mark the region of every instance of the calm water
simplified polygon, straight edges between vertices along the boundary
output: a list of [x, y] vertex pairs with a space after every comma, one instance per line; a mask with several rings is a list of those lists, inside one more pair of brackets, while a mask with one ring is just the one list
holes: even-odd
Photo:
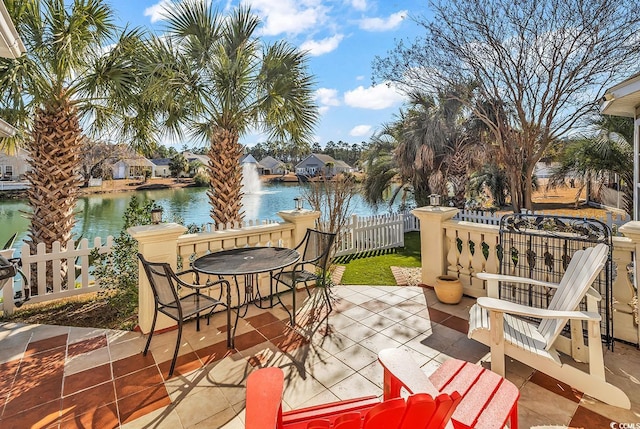
[[[164, 210], [163, 216], [165, 220], [178, 216], [187, 224], [193, 223], [200, 225], [209, 222], [209, 204], [205, 188], [184, 188], [182, 189], [173, 189], [89, 195], [80, 199], [77, 206], [77, 221], [74, 231], [77, 237], [82, 236], [91, 239], [98, 236], [104, 238], [109, 235], [115, 235], [123, 228], [123, 214], [133, 194], [141, 200], [155, 200]], [[281, 220], [276, 213], [281, 210], [289, 210], [295, 207], [294, 198], [302, 195], [302, 189], [297, 184], [264, 184], [260, 193], [244, 195], [243, 202], [246, 220]], [[18, 241], [26, 236], [28, 222], [21, 213], [28, 209], [25, 201], [0, 201], [0, 247], [4, 244], [14, 232], [19, 231]], [[374, 214], [382, 214], [388, 211], [387, 207], [382, 207], [376, 212], [366, 204], [360, 196], [356, 195], [351, 204], [353, 213], [364, 216]]]

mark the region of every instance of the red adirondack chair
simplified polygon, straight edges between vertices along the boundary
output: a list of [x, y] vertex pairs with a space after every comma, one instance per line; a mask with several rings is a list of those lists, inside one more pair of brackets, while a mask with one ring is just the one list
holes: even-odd
[[247, 381], [246, 420], [245, 429], [322, 429], [326, 428], [339, 429], [444, 429], [462, 398], [457, 392], [450, 394], [440, 394], [433, 398], [430, 394], [420, 393], [409, 395], [406, 400], [401, 397], [394, 398], [379, 402], [376, 396], [372, 396], [337, 402], [282, 413], [281, 400], [284, 383], [283, 371], [279, 368], [272, 367], [260, 369], [250, 374]]
[[[384, 349], [379, 352], [378, 357], [384, 371], [383, 403], [375, 396], [352, 399], [298, 410], [282, 412], [281, 403], [284, 382], [282, 370], [275, 368], [260, 369], [250, 375], [247, 380], [246, 429], [289, 429], [328, 428], [349, 429], [372, 428], [395, 429], [447, 428], [464, 429], [501, 429], [507, 425], [512, 429], [518, 429], [518, 407], [519, 391], [514, 384], [502, 377], [478, 365], [455, 359], [446, 360], [429, 378], [422, 370], [407, 351], [399, 349]], [[407, 400], [399, 399], [403, 392], [410, 395]]]

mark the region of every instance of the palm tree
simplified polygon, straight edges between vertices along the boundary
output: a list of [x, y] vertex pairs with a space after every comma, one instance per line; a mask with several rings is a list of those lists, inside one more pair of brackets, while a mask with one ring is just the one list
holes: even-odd
[[263, 43], [257, 36], [260, 21], [248, 7], [237, 7], [226, 17], [211, 7], [210, 2], [199, 0], [188, 0], [172, 4], [167, 10], [167, 31], [163, 38], [154, 39], [154, 56], [149, 58], [150, 72], [157, 80], [158, 90], [166, 96], [159, 103], [165, 113], [163, 120], [167, 130], [181, 138], [188, 129], [192, 136], [208, 142], [208, 170], [211, 181], [209, 192], [212, 219], [217, 223], [241, 221], [242, 172], [239, 160], [244, 151], [239, 138], [253, 130], [265, 131], [271, 140], [285, 140], [297, 145], [308, 140], [318, 115], [313, 98], [313, 78], [307, 71], [307, 55], [283, 41], [270, 44]]
[[39, 242], [49, 250], [55, 240], [65, 243], [72, 238], [72, 229], [75, 223], [74, 210], [82, 180], [80, 174], [81, 150], [85, 134], [99, 135], [100, 130], [109, 129], [111, 136], [126, 135], [128, 141], [144, 143], [150, 142], [149, 127], [142, 127], [142, 131], [134, 133], [135, 124], [142, 124], [147, 116], [130, 107], [139, 100], [135, 91], [141, 87], [134, 54], [141, 50], [141, 34], [139, 30], [118, 31], [113, 22], [111, 8], [102, 0], [76, 0], [67, 7], [64, 0], [25, 0], [21, 1], [4, 1], [27, 49], [27, 53], [18, 59], [0, 59], [0, 114], [15, 124], [20, 131], [14, 139], [0, 142], [5, 149], [23, 145], [29, 151], [31, 170], [27, 175], [30, 186], [27, 192], [28, 202], [33, 212], [28, 215], [31, 221], [27, 242], [34, 253]]
[[[464, 111], [461, 103], [451, 96], [452, 86], [440, 90], [436, 98], [417, 92], [410, 95], [410, 107], [405, 111], [401, 111], [397, 120], [384, 128], [382, 133], [373, 141], [372, 148], [377, 151], [383, 141], [394, 141], [393, 158], [398, 175], [403, 185], [410, 184], [416, 201], [419, 206], [429, 204], [429, 193], [452, 194], [455, 204], [462, 204], [469, 176], [468, 171], [475, 163], [481, 163], [483, 159], [482, 152], [477, 150], [480, 141]], [[365, 192], [369, 201], [375, 201], [375, 195], [385, 189], [384, 182], [390, 183], [391, 172], [395, 170], [386, 165], [389, 158], [382, 157], [378, 159], [369, 159], [369, 175], [375, 175], [379, 177], [365, 180]]]
[[634, 127], [632, 118], [603, 115], [596, 114], [589, 122], [596, 133], [569, 142], [560, 155], [560, 165], [554, 172], [550, 182], [552, 186], [563, 184], [566, 177], [570, 175], [579, 179], [582, 184], [576, 192], [576, 204], [583, 188], [587, 186], [587, 195], [591, 193], [591, 184], [594, 183], [598, 186], [603, 186], [603, 179], [610, 173], [617, 173], [621, 178], [624, 203], [627, 213], [632, 213], [633, 207], [633, 161], [633, 139]]

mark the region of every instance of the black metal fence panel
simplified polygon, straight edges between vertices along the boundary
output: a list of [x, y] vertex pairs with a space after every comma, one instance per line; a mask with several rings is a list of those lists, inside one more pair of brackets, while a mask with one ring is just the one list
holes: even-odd
[[[574, 253], [578, 250], [604, 243], [609, 247], [608, 259], [604, 268], [591, 286], [600, 293], [603, 299], [599, 302], [599, 310], [602, 318], [601, 329], [603, 342], [609, 347], [613, 346], [613, 302], [612, 286], [613, 282], [612, 241], [612, 230], [604, 223], [598, 220], [563, 216], [524, 214], [512, 214], [503, 216], [500, 222], [500, 244], [497, 248], [501, 274], [530, 278], [559, 284]], [[500, 298], [508, 301], [540, 308], [547, 308], [553, 296], [554, 289], [533, 285], [524, 285], [507, 282], [500, 282]], [[586, 303], [581, 303], [581, 309], [586, 310]]]

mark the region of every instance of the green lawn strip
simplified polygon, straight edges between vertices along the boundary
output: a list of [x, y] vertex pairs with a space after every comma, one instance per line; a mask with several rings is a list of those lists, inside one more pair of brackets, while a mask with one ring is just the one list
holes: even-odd
[[346, 267], [341, 283], [347, 285], [396, 285], [395, 280], [390, 269], [391, 266], [409, 267], [421, 267], [420, 248], [420, 237], [419, 232], [411, 232], [405, 234], [405, 247], [396, 249], [390, 251], [372, 252], [367, 254], [353, 255], [338, 258], [336, 263]]

